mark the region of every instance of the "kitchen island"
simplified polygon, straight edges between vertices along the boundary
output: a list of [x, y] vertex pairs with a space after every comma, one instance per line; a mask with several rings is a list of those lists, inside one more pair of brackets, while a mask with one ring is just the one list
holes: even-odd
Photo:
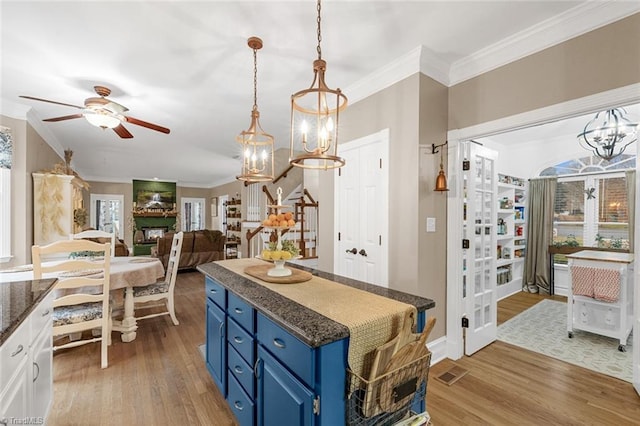
[[207, 336], [206, 363], [210, 373], [241, 425], [345, 425], [350, 402], [346, 391], [348, 370], [360, 368], [360, 358], [370, 356], [373, 349], [397, 333], [403, 310], [416, 313], [415, 327], [418, 332], [424, 327], [426, 310], [436, 306], [432, 300], [295, 265], [287, 265], [313, 274], [310, 281], [298, 284], [277, 284], [267, 283], [243, 273], [245, 267], [263, 262], [255, 259], [240, 259], [208, 263], [197, 267], [205, 276], [207, 312]]

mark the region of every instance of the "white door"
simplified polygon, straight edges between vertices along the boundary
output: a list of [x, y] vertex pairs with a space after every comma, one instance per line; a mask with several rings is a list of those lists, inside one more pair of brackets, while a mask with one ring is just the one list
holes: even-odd
[[462, 180], [464, 198], [463, 231], [463, 248], [463, 257], [466, 273], [463, 277], [463, 300], [468, 326], [465, 337], [465, 354], [470, 355], [496, 340], [497, 332], [496, 262], [496, 240], [497, 204], [496, 195], [497, 189], [495, 163], [497, 153], [475, 143], [467, 142], [463, 147], [464, 156]]
[[90, 226], [95, 229], [117, 234], [115, 238], [124, 239], [124, 196], [120, 194], [90, 194]]
[[205, 198], [193, 198], [181, 197], [182, 211], [182, 231], [187, 232], [197, 230], [201, 230], [205, 228]]
[[388, 132], [387, 130], [344, 144], [339, 153], [346, 161], [346, 165], [336, 171], [335, 187], [336, 234], [337, 238], [333, 269], [340, 275], [382, 286], [388, 286], [388, 166]]

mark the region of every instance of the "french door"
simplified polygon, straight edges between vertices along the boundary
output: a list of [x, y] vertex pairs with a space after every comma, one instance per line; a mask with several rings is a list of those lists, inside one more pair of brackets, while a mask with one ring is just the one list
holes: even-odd
[[465, 337], [465, 354], [470, 355], [497, 339], [496, 257], [497, 189], [495, 163], [498, 153], [471, 142], [460, 144], [462, 165], [463, 223], [462, 262], [463, 267], [462, 278], [462, 294], [464, 310], [464, 316], [468, 322]]
[[90, 226], [95, 229], [117, 234], [115, 238], [124, 239], [124, 196], [120, 194], [90, 194]]

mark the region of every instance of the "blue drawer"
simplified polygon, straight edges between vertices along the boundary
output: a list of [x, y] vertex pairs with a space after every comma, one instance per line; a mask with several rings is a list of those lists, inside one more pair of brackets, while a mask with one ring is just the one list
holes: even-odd
[[230, 343], [228, 346], [228, 368], [230, 372], [238, 381], [248, 395], [250, 399], [255, 400], [254, 373], [253, 367], [248, 364], [233, 347]]
[[229, 376], [227, 401], [240, 426], [253, 426], [255, 423], [254, 409], [255, 405], [254, 403], [243, 390], [241, 386], [233, 376]]
[[259, 343], [278, 359], [282, 364], [287, 366], [291, 371], [310, 387], [314, 387], [314, 357], [315, 351], [266, 317], [259, 313], [257, 314], [257, 336]]
[[238, 352], [244, 359], [244, 360], [252, 366], [255, 361], [255, 351], [254, 338], [249, 334], [232, 319], [229, 319], [227, 326], [227, 340]]
[[218, 306], [224, 310], [226, 310], [226, 289], [221, 285], [209, 277], [206, 277], [205, 282], [205, 289], [207, 297], [215, 302]]
[[255, 310], [250, 305], [243, 301], [233, 293], [228, 293], [228, 306], [227, 311], [229, 316], [230, 316], [250, 333], [255, 335]]

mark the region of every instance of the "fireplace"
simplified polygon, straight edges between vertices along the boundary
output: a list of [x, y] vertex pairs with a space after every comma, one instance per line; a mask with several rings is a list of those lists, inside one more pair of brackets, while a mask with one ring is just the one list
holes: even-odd
[[141, 227], [144, 234], [144, 239], [143, 243], [156, 243], [157, 238], [162, 238], [167, 231], [168, 233], [168, 226], [156, 226], [152, 227]]

